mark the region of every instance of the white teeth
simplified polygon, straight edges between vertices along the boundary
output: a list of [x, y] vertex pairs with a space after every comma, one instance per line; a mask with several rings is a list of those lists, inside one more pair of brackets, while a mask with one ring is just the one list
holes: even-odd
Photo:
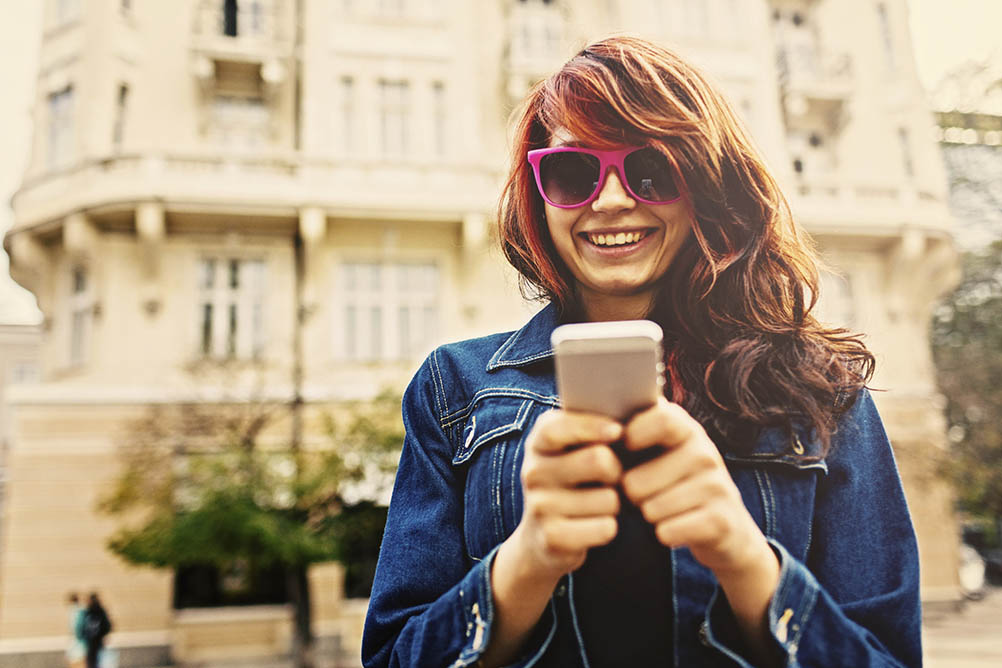
[[589, 234], [589, 240], [596, 245], [609, 247], [637, 243], [647, 234], [644, 232], [620, 232], [615, 234]]

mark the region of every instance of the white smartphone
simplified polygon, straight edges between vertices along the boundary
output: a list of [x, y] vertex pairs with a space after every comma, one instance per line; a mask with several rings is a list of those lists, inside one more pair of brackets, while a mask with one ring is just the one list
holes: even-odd
[[570, 324], [557, 327], [552, 334], [551, 341], [555, 353], [556, 383], [563, 408], [598, 413], [624, 422], [633, 414], [654, 404], [663, 391], [664, 379], [664, 367], [662, 359], [662, 330], [656, 323], [646, 320]]

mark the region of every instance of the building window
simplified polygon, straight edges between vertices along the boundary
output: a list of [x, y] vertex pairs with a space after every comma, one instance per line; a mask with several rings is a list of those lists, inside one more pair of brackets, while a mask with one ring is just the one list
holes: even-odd
[[219, 145], [234, 148], [255, 148], [265, 145], [268, 141], [270, 126], [270, 114], [263, 98], [226, 95], [216, 95], [212, 102], [211, 115], [212, 120], [210, 133], [212, 141]]
[[222, 33], [227, 36], [237, 36], [238, 32], [238, 27], [237, 23], [238, 17], [238, 9], [236, 0], [224, 0], [222, 14]]
[[69, 23], [78, 19], [80, 14], [80, 0], [51, 0], [50, 8], [51, 14], [51, 18], [49, 24], [50, 28], [57, 28]]
[[435, 263], [398, 263], [352, 262], [341, 264], [335, 294], [339, 302], [333, 310], [340, 315], [341, 322], [336, 328], [335, 344], [339, 358], [362, 361], [381, 361], [409, 359], [426, 352], [435, 340], [437, 331], [439, 292], [439, 271]]
[[48, 164], [50, 168], [63, 167], [71, 160], [73, 151], [73, 86], [68, 86], [62, 90], [49, 94], [48, 99]]
[[69, 304], [70, 308], [70, 346], [69, 357], [70, 365], [75, 366], [82, 365], [87, 361], [90, 344], [94, 312], [93, 293], [89, 274], [86, 268], [78, 266], [71, 269], [71, 284]]
[[709, 21], [708, 10], [706, 0], [683, 0], [684, 24], [686, 27], [686, 33], [690, 35], [701, 36], [708, 34], [709, 30]]
[[41, 373], [38, 362], [31, 360], [22, 360], [13, 363], [8, 372], [8, 383], [13, 384], [27, 384], [40, 382], [41, 377]]
[[888, 7], [884, 2], [877, 5], [877, 11], [881, 36], [883, 42], [888, 69], [895, 69], [896, 63], [893, 36]]
[[117, 150], [121, 148], [123, 142], [125, 125], [126, 112], [129, 94], [129, 87], [122, 83], [119, 87], [116, 103], [115, 116], [113, 131], [113, 147]]
[[[239, 0], [223, 0], [216, 16], [219, 33], [226, 36], [235, 37], [245, 35], [263, 35], [268, 31], [274, 18], [271, 14], [271, 8], [266, 0]], [[216, 12], [211, 7], [207, 6], [209, 12]]]
[[356, 146], [356, 133], [355, 88], [354, 79], [349, 76], [342, 76], [338, 86], [340, 94], [340, 143], [342, 151], [346, 154], [354, 153]]
[[512, 57], [515, 61], [532, 62], [547, 61], [559, 56], [563, 30], [562, 17], [557, 13], [539, 8], [538, 0], [533, 4], [528, 4], [526, 9], [518, 12], [514, 17], [511, 32], [511, 49]]
[[909, 178], [914, 177], [914, 162], [911, 148], [910, 135], [907, 128], [898, 128], [898, 135], [903, 164], [905, 175]]
[[381, 80], [379, 84], [380, 94], [380, 113], [381, 145], [383, 156], [400, 156], [406, 153], [408, 148], [408, 140], [409, 108], [408, 104], [409, 90], [409, 84], [405, 81], [397, 81]]
[[381, 16], [388, 17], [397, 17], [402, 16], [405, 12], [405, 0], [378, 0], [378, 11]]
[[258, 359], [263, 351], [264, 333], [263, 305], [264, 283], [264, 261], [229, 258], [204, 258], [199, 263], [199, 351], [204, 357], [222, 358]]
[[442, 157], [447, 153], [447, 125], [448, 109], [445, 86], [443, 82], [434, 82], [432, 86], [433, 141], [435, 154]]

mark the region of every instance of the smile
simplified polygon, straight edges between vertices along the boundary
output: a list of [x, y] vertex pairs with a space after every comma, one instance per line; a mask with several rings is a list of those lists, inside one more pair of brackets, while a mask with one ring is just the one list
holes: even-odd
[[652, 232], [649, 229], [620, 232], [594, 233], [586, 232], [581, 234], [587, 241], [596, 246], [607, 247], [615, 247], [632, 245], [638, 243]]

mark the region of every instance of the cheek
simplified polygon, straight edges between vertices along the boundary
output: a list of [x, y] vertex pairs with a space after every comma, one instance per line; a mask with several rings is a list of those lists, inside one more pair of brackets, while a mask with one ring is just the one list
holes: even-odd
[[571, 229], [573, 225], [573, 217], [568, 215], [566, 211], [553, 207], [547, 206], [545, 211], [548, 230], [552, 241], [556, 248], [562, 252], [574, 245], [571, 233]]

